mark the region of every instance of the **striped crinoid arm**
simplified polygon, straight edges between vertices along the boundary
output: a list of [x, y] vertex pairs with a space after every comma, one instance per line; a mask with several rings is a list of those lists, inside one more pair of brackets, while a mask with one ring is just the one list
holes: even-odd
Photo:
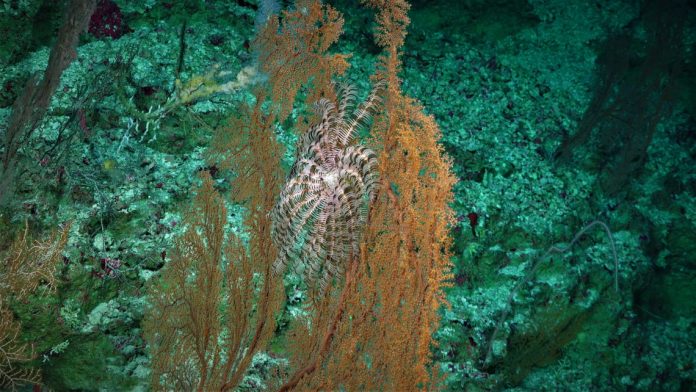
[[379, 81], [374, 85], [372, 90], [365, 101], [358, 106], [350, 116], [342, 110], [347, 110], [347, 107], [343, 107], [341, 103], [341, 113], [339, 124], [337, 131], [340, 143], [344, 146], [349, 144], [355, 136], [355, 131], [361, 126], [369, 120], [372, 112], [375, 108], [382, 101], [380, 94], [386, 85], [386, 81]]
[[339, 102], [337, 116], [338, 120], [345, 120], [348, 116], [348, 110], [354, 106], [357, 98], [357, 94], [355, 89], [353, 85], [347, 83], [338, 85], [338, 96]]
[[377, 156], [375, 152], [365, 146], [357, 145], [346, 147], [341, 154], [341, 169], [346, 171], [347, 175], [352, 175], [357, 180], [361, 181], [364, 187], [361, 191], [370, 200], [374, 197], [375, 189], [378, 184], [379, 180], [377, 169]]
[[331, 131], [337, 124], [335, 105], [328, 100], [322, 99], [313, 106], [315, 110], [321, 119], [319, 123], [313, 126], [306, 132], [300, 136], [296, 153], [295, 162], [290, 172], [289, 178], [294, 177], [300, 171], [301, 171], [308, 161], [323, 167], [330, 166], [336, 157], [335, 139]]
[[308, 241], [304, 244], [301, 254], [302, 259], [306, 261], [304, 275], [308, 282], [317, 282], [319, 287], [324, 290], [334, 277], [340, 276], [344, 269], [347, 260], [357, 254], [360, 236], [366, 219], [364, 193], [365, 185], [353, 168], [339, 171], [341, 176], [335, 184], [328, 190], [322, 198], [323, 202], [322, 209], [313, 225], [309, 229]]
[[321, 185], [316, 177], [306, 176], [292, 177], [281, 193], [280, 198], [271, 214], [273, 224], [272, 229], [273, 240], [278, 249], [278, 256], [273, 265], [275, 273], [282, 273], [288, 265], [297, 259], [296, 245], [303, 231], [316, 213], [322, 202], [321, 195], [317, 190]]

